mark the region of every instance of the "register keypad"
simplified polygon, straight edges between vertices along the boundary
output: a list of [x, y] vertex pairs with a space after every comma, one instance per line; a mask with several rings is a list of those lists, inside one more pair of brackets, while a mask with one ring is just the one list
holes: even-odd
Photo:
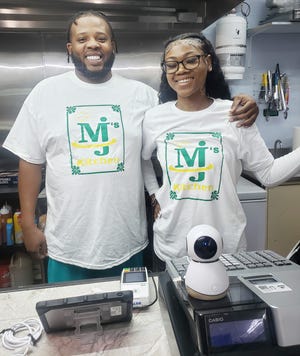
[[[292, 265], [291, 261], [279, 255], [272, 251], [268, 250], [262, 250], [260, 251], [252, 251], [240, 252], [232, 254], [223, 254], [220, 256], [220, 260], [224, 265], [227, 271], [234, 271], [252, 269], [260, 268], [281, 267], [285, 266]], [[184, 257], [175, 259], [171, 261], [175, 269], [180, 277], [184, 278], [187, 268], [189, 264], [189, 259], [186, 255]]]
[[244, 269], [248, 268], [249, 269], [262, 268], [266, 267], [281, 266], [285, 266], [293, 264], [288, 260], [278, 255], [274, 252], [269, 250], [264, 250], [262, 251], [254, 251], [240, 252], [233, 254], [224, 254], [220, 256], [220, 260], [225, 266], [228, 271]]

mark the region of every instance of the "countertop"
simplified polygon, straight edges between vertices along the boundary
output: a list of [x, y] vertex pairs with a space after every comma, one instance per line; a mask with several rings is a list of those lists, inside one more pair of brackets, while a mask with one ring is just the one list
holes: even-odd
[[[67, 331], [49, 334], [43, 333], [41, 338], [32, 349], [31, 355], [45, 356], [58, 355], [68, 356], [73, 355], [138, 356], [144, 355], [151, 356], [180, 356], [167, 310], [163, 300], [159, 297], [156, 303], [146, 309], [134, 309], [131, 322], [103, 325], [103, 334], [96, 337], [87, 333], [79, 338]], [[48, 285], [21, 290], [9, 290], [0, 293], [0, 320], [1, 330], [12, 326], [29, 318], [38, 318], [35, 308], [36, 302], [46, 300], [119, 290], [119, 281], [98, 279], [76, 284]], [[0, 344], [0, 356], [11, 355], [14, 353], [5, 349]], [[154, 288], [150, 277], [151, 293], [154, 299]], [[158, 278], [154, 277], [158, 286]]]
[[241, 176], [239, 179], [238, 183], [237, 188], [238, 195], [240, 200], [247, 200], [262, 199], [266, 199], [267, 194], [265, 189], [249, 180]]

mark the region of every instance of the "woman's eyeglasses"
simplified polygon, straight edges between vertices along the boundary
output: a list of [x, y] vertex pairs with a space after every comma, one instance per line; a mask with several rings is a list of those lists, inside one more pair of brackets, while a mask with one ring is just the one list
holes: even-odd
[[181, 61], [166, 61], [161, 64], [163, 71], [169, 74], [175, 73], [178, 69], [180, 64], [182, 64], [185, 69], [190, 70], [194, 69], [199, 66], [200, 60], [201, 57], [205, 57], [208, 55], [204, 54], [200, 54], [202, 55], [196, 55], [188, 57]]

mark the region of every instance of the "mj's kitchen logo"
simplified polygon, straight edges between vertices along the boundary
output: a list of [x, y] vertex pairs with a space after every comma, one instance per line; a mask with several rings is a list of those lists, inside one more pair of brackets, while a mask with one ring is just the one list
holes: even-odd
[[124, 159], [125, 155], [124, 142], [124, 131], [120, 106], [116, 105], [93, 105], [91, 106], [77, 106], [67, 107], [67, 125], [70, 154], [70, 158], [72, 174], [89, 174], [98, 173], [119, 172], [124, 170]]
[[223, 161], [223, 154], [222, 137], [219, 132], [172, 132], [166, 134], [165, 141], [166, 168], [170, 189], [170, 198], [178, 200], [183, 199], [205, 200], [209, 201], [218, 199], [219, 195]]

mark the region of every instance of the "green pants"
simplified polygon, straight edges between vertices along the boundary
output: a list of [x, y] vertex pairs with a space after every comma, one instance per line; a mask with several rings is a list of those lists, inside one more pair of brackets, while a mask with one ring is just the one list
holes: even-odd
[[80, 280], [84, 279], [101, 278], [117, 276], [120, 276], [123, 268], [130, 267], [139, 267], [143, 266], [143, 252], [139, 252], [128, 260], [120, 265], [108, 269], [100, 270], [90, 269], [84, 268], [74, 265], [63, 263], [55, 260], [49, 257], [47, 270], [48, 274], [47, 278], [49, 283], [62, 282]]

